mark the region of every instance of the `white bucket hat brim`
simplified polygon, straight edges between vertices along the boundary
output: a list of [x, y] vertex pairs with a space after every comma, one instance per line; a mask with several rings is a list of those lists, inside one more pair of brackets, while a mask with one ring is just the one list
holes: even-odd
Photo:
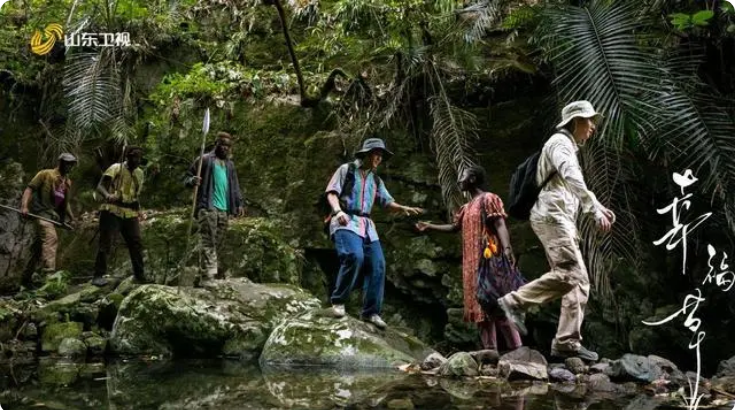
[[592, 118], [596, 125], [605, 117], [603, 115], [595, 110], [590, 102], [583, 100], [570, 103], [562, 109], [562, 121], [555, 127], [560, 130], [576, 117], [587, 118]]

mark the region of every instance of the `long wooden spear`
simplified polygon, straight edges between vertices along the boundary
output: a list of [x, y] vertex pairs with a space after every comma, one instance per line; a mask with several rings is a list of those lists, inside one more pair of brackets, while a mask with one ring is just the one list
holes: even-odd
[[[206, 142], [206, 137], [209, 131], [210, 123], [210, 113], [209, 108], [207, 108], [204, 115], [203, 126], [202, 130], [203, 134], [198, 166], [197, 173], [197, 179], [201, 178], [201, 173], [203, 162], [203, 158]], [[194, 220], [195, 214], [197, 199], [198, 190], [201, 184], [201, 180], [199, 183], [195, 184], [193, 196], [193, 203], [190, 222]], [[191, 223], [190, 225], [189, 234], [191, 233]]]
[[[179, 271], [174, 275], [174, 279], [180, 276], [184, 264], [189, 256], [191, 236], [196, 210], [198, 192], [201, 181], [194, 186], [192, 204], [192, 208], [187, 231], [185, 251], [177, 267]], [[198, 179], [201, 177], [201, 173], [203, 162], [203, 157], [206, 144], [206, 139], [210, 126], [210, 111], [207, 107], [204, 117], [202, 131], [202, 141], [196, 178]], [[164, 284], [166, 284], [168, 279], [168, 270], [164, 277]]]

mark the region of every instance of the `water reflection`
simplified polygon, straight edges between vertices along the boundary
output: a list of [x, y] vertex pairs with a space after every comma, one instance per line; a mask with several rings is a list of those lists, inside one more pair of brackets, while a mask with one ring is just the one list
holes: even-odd
[[310, 369], [288, 370], [273, 368], [265, 368], [262, 372], [264, 382], [269, 392], [275, 400], [272, 404], [278, 408], [288, 409], [297, 408], [331, 408], [335, 406], [345, 407], [374, 397], [394, 384], [401, 382], [407, 377], [404, 373], [379, 371], [349, 372], [325, 369]]
[[0, 404], [7, 409], [103, 409], [120, 410], [157, 409], [161, 410], [186, 409], [352, 409], [356, 410], [395, 409], [425, 409], [572, 410], [654, 410], [661, 404], [657, 399], [636, 392], [598, 393], [588, 391], [584, 385], [567, 385], [540, 383], [507, 382], [491, 379], [472, 380], [439, 378], [381, 371], [349, 372], [324, 369], [287, 370], [269, 368], [261, 370], [257, 365], [226, 361], [118, 362], [106, 364], [81, 364], [59, 361], [44, 360], [33, 366], [0, 368]]

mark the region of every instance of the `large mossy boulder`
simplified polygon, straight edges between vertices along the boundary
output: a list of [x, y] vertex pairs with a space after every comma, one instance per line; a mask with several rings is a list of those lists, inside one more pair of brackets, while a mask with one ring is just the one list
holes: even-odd
[[204, 288], [177, 288], [159, 285], [143, 285], [132, 291], [123, 301], [113, 327], [110, 343], [111, 352], [123, 355], [146, 355], [192, 357], [209, 357], [224, 356], [248, 359], [259, 353], [272, 329], [285, 318], [319, 306], [320, 302], [301, 289], [288, 285], [272, 285], [256, 284], [244, 278], [216, 281]]
[[324, 310], [316, 309], [283, 321], [274, 329], [267, 341], [260, 358], [260, 363], [265, 366], [286, 367], [319, 366], [342, 368], [392, 368], [417, 361], [421, 361], [434, 351], [417, 339], [394, 329], [380, 330], [374, 326], [351, 317], [337, 319], [329, 316]]

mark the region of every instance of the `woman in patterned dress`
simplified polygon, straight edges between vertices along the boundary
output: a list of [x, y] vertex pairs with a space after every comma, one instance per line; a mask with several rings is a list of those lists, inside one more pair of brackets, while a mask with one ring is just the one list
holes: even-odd
[[[485, 225], [490, 241], [490, 248], [498, 255], [503, 254], [511, 266], [515, 267], [515, 260], [510, 242], [510, 238], [505, 222], [506, 215], [501, 199], [495, 194], [483, 191], [480, 187], [485, 183], [485, 171], [480, 167], [473, 167], [463, 171], [458, 179], [459, 189], [472, 195], [471, 201], [460, 208], [452, 224], [435, 225], [428, 222], [420, 222], [415, 226], [419, 231], [434, 230], [444, 232], [453, 232], [462, 231], [463, 247], [463, 283], [464, 321], [477, 323], [483, 349], [497, 349], [496, 328], [499, 328], [504, 337], [508, 350], [513, 350], [521, 346], [522, 342], [519, 334], [506, 318], [491, 316], [484, 312], [477, 301], [477, 275], [481, 255], [484, 245]], [[486, 225], [482, 222], [483, 207], [486, 218]], [[491, 264], [494, 270], [502, 264]]]

